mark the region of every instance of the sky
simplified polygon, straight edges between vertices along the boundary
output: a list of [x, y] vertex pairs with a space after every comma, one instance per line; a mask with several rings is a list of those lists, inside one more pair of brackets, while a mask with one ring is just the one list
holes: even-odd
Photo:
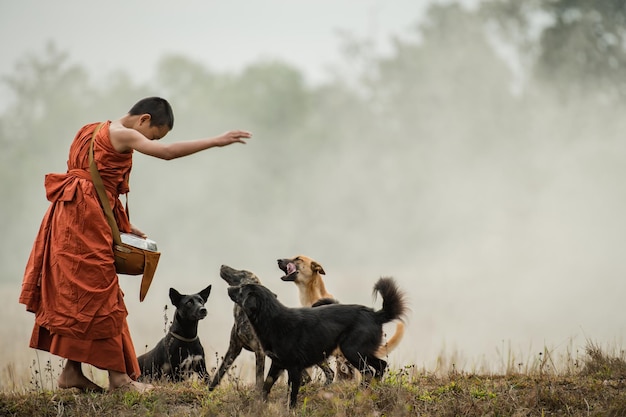
[[372, 40], [381, 51], [385, 50], [392, 36], [407, 34], [423, 14], [431, 0], [320, 0], [310, 1], [267, 0], [255, 2], [236, 0], [210, 0], [206, 1], [184, 0], [173, 2], [161, 0], [141, 1], [110, 0], [100, 3], [78, 0], [43, 1], [39, 0], [0, 1], [0, 74], [5, 75], [14, 71], [17, 60], [43, 52], [46, 42], [53, 42], [59, 50], [69, 53], [71, 61], [86, 67], [95, 75], [103, 75], [118, 69], [123, 70], [138, 80], [151, 76], [156, 62], [165, 54], [180, 54], [200, 62], [217, 71], [238, 70], [261, 59], [278, 59], [292, 64], [301, 70], [310, 83], [323, 81], [341, 56], [340, 45], [341, 33]]

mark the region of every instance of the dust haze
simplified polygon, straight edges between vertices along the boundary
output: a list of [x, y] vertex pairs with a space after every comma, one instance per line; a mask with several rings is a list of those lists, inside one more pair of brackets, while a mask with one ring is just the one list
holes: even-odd
[[[209, 313], [200, 326], [200, 336], [212, 366], [227, 350], [233, 307], [219, 274], [220, 264], [252, 271], [288, 306], [298, 306], [296, 286], [281, 281], [276, 259], [304, 254], [323, 264], [327, 289], [341, 302], [381, 306], [372, 300], [372, 287], [380, 276], [393, 276], [408, 295], [411, 309], [405, 339], [389, 359], [392, 368], [412, 364], [434, 370], [442, 357], [459, 368], [500, 370], [510, 351], [520, 363], [528, 363], [546, 348], [555, 352], [583, 352], [587, 340], [621, 348], [626, 327], [621, 312], [626, 285], [624, 264], [626, 191], [622, 183], [626, 156], [623, 115], [614, 108], [548, 94], [549, 85], [515, 93], [515, 72], [507, 63], [492, 64], [493, 57], [470, 37], [449, 35], [441, 42], [466, 40], [462, 56], [451, 57], [446, 49], [429, 52], [429, 61], [409, 80], [395, 79], [400, 89], [424, 91], [423, 98], [400, 100], [399, 90], [394, 99], [368, 91], [364, 93], [377, 107], [375, 119], [361, 120], [363, 114], [349, 106], [336, 106], [333, 120], [350, 120], [329, 137], [298, 140], [296, 128], [293, 141], [277, 143], [256, 125], [212, 125], [209, 132], [172, 101], [176, 119], [174, 130], [164, 140], [182, 140], [233, 128], [249, 129], [256, 135], [245, 145], [234, 145], [167, 162], [135, 153], [129, 201], [132, 222], [158, 242], [162, 255], [156, 276], [145, 302], [138, 302], [139, 278], [119, 276], [129, 311], [129, 323], [138, 354], [153, 346], [164, 333], [166, 315], [171, 321], [173, 310], [167, 295], [170, 286], [186, 294], [214, 285], [207, 306]], [[57, 127], [68, 134], [58, 139], [58, 151], [45, 166], [32, 167], [32, 187], [23, 189], [20, 213], [3, 234], [15, 237], [6, 271], [5, 305], [12, 313], [11, 324], [0, 325], [4, 350], [11, 349], [13, 363], [34, 355], [27, 345], [33, 317], [17, 304], [20, 278], [46, 205], [42, 184], [45, 172], [64, 172], [67, 150], [78, 125]], [[127, 108], [121, 108], [117, 114], [93, 114], [94, 120], [120, 117]], [[471, 63], [486, 62], [477, 75], [466, 71]], [[237, 363], [251, 363], [253, 356], [244, 352]], [[497, 100], [504, 95], [515, 97], [504, 105]], [[332, 87], [348, 81], [339, 76]], [[502, 94], [500, 81], [511, 88]]]

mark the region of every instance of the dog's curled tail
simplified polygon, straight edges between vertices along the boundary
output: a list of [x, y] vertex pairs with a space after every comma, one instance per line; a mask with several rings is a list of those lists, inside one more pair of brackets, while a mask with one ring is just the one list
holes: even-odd
[[385, 343], [379, 347], [375, 355], [376, 357], [381, 358], [388, 356], [390, 352], [398, 346], [403, 337], [405, 328], [404, 322], [408, 309], [405, 294], [400, 291], [392, 278], [383, 277], [375, 284], [373, 293], [375, 298], [377, 293], [380, 293], [383, 299], [383, 305], [381, 310], [376, 313], [381, 324], [395, 320], [399, 320], [396, 324], [396, 331], [392, 337]]
[[399, 320], [404, 321], [408, 309], [406, 303], [406, 298], [404, 294], [397, 286], [393, 278], [387, 277], [383, 277], [378, 280], [374, 287], [373, 294], [375, 298], [379, 292], [383, 300], [382, 309], [376, 312], [379, 323], [383, 324], [395, 320]]

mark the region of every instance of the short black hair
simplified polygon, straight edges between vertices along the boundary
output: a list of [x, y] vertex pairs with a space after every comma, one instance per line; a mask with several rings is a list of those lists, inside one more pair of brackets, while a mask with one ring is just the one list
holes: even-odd
[[173, 129], [174, 117], [172, 108], [168, 101], [159, 97], [148, 97], [139, 101], [127, 112], [132, 115], [150, 114], [151, 118], [150, 125], [162, 126], [166, 125], [171, 130]]

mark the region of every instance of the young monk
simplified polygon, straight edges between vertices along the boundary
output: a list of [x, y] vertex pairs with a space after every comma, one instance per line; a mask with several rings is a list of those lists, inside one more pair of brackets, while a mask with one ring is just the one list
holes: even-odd
[[[114, 264], [112, 232], [104, 214], [89, 171], [89, 152], [92, 135], [99, 123], [91, 123], [80, 129], [70, 147], [67, 172], [63, 174], [48, 174], [45, 178], [46, 196], [51, 203], [44, 217], [26, 266], [19, 302], [26, 305], [28, 311], [35, 313], [35, 323], [29, 346], [68, 359], [58, 379], [58, 387], [98, 391], [105, 390], [86, 377], [82, 370], [82, 362], [108, 371], [110, 390], [123, 388], [142, 392], [152, 389], [152, 385], [137, 382], [140, 371], [126, 319], [127, 312]], [[170, 103], [156, 96], [140, 100], [120, 119], [105, 122], [95, 137], [94, 156], [120, 231], [146, 237], [130, 223], [118, 195], [128, 192], [128, 175], [131, 171], [133, 151], [167, 160], [186, 156], [207, 149], [245, 142], [251, 136], [250, 132], [238, 130], [230, 131], [216, 137], [171, 143], [159, 142], [173, 127], [174, 118]]]

